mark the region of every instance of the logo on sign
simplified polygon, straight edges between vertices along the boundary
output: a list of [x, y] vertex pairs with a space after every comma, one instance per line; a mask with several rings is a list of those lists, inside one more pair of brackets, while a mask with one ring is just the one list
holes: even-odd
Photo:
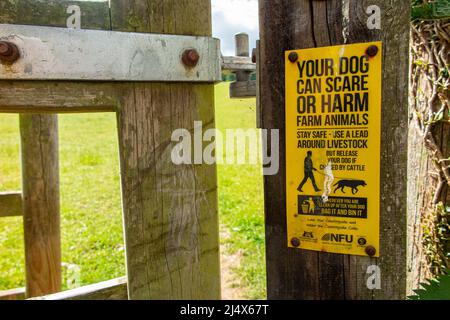
[[327, 242], [331, 242], [342, 243], [344, 242], [349, 243], [353, 243], [353, 237], [352, 235], [334, 234], [333, 234], [329, 233], [331, 234], [326, 234], [322, 237], [322, 241]]

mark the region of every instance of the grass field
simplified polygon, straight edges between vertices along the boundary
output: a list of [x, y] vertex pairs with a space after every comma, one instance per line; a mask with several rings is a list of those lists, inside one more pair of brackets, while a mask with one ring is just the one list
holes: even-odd
[[[72, 288], [121, 276], [125, 273], [121, 214], [118, 154], [115, 114], [92, 114], [90, 115], [59, 115], [60, 141], [62, 257], [63, 265], [63, 283], [65, 289]], [[240, 255], [240, 265], [232, 269], [244, 298], [258, 299], [265, 298], [265, 270], [262, 180], [260, 166], [256, 165], [244, 165], [238, 166], [218, 165], [219, 183], [219, 200], [222, 241], [225, 255]], [[24, 264], [22, 219], [16, 217], [0, 219], [0, 290], [24, 286]], [[20, 173], [18, 115], [0, 115], [0, 191], [20, 190]], [[229, 100], [227, 83], [216, 85], [216, 115], [218, 128], [255, 128], [255, 99], [241, 100]]]

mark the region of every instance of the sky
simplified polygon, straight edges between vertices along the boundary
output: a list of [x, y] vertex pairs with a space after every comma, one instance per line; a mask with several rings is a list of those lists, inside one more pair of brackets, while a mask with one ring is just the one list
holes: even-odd
[[212, 10], [213, 36], [221, 40], [221, 46], [222, 54], [226, 56], [235, 55], [234, 35], [237, 33], [244, 32], [248, 33], [250, 37], [250, 54], [256, 45], [256, 41], [259, 37], [258, 12], [258, 0], [212, 0]]

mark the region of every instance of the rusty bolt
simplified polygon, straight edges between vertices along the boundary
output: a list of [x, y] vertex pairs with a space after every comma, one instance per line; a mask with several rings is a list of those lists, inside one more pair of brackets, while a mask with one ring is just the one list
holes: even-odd
[[298, 54], [295, 52], [291, 52], [288, 57], [289, 61], [293, 63], [297, 62], [299, 57], [298, 58]]
[[10, 64], [15, 62], [15, 61], [19, 59], [20, 55], [20, 53], [18, 47], [14, 44], [10, 42], [6, 41], [0, 41], [0, 60], [2, 63], [6, 63]]
[[366, 254], [371, 257], [375, 256], [377, 251], [376, 252], [376, 248], [372, 246], [367, 246], [365, 249]]
[[379, 49], [378, 46], [374, 45], [367, 47], [366, 54], [370, 57], [375, 57], [378, 53]]
[[194, 49], [189, 49], [185, 50], [182, 56], [182, 62], [183, 62], [185, 66], [192, 68], [196, 66], [198, 64], [200, 57], [199, 53]]
[[297, 238], [292, 238], [291, 241], [292, 246], [297, 247], [301, 246], [300, 245], [300, 240]]

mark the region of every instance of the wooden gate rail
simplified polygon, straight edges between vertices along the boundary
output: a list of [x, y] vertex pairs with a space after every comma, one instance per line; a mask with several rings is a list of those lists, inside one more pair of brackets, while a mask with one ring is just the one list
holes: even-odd
[[126, 277], [119, 278], [90, 285], [45, 296], [29, 299], [32, 300], [128, 300], [127, 287], [127, 281]]
[[22, 192], [0, 192], [0, 217], [4, 217], [23, 216]]

